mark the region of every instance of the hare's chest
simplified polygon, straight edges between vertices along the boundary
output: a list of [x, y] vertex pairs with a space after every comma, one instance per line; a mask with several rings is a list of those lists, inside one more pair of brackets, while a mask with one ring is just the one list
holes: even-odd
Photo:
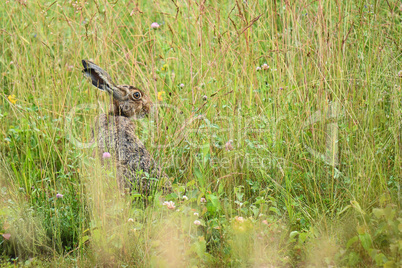
[[127, 161], [129, 158], [138, 153], [138, 148], [142, 146], [141, 141], [136, 137], [135, 132], [135, 127], [129, 118], [118, 116], [112, 116], [104, 114], [99, 117], [98, 122], [96, 126], [96, 139], [98, 147], [100, 153], [107, 152], [111, 153], [120, 161]]

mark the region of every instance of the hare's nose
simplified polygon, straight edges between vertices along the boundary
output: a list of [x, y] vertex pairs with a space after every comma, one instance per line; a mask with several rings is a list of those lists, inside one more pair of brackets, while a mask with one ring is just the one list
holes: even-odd
[[145, 98], [143, 100], [143, 105], [149, 107], [150, 109], [153, 105], [153, 102], [149, 99]]
[[144, 98], [142, 105], [143, 103], [142, 108], [143, 110], [146, 114], [149, 113], [152, 106], [152, 102], [148, 100], [145, 100]]

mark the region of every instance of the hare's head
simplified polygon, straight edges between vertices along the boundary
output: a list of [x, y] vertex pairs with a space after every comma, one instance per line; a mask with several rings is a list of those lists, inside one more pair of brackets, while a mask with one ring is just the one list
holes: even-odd
[[112, 82], [111, 78], [108, 73], [93, 63], [87, 60], [81, 60], [84, 67], [83, 74], [91, 79], [93, 85], [103, 91], [107, 92], [113, 96], [113, 113], [120, 116], [131, 117], [135, 115], [141, 117], [148, 114], [152, 105], [150, 98], [146, 95], [139, 89], [129, 85], [116, 85]]

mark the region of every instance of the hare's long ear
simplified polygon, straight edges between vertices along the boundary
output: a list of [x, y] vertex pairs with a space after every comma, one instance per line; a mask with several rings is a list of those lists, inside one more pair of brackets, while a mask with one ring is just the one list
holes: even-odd
[[82, 60], [83, 67], [84, 67], [83, 71], [82, 71], [85, 76], [91, 79], [93, 85], [99, 89], [113, 95], [114, 98], [120, 101], [126, 100], [127, 98], [128, 97], [122, 95], [120, 91], [112, 81], [112, 80], [109, 74], [101, 68], [95, 64], [87, 60]]
[[112, 94], [114, 85], [110, 76], [108, 73], [95, 64], [87, 60], [82, 60], [83, 67], [84, 67], [83, 71], [82, 71], [84, 75], [92, 80], [92, 84], [96, 87], [103, 91], [106, 91]]

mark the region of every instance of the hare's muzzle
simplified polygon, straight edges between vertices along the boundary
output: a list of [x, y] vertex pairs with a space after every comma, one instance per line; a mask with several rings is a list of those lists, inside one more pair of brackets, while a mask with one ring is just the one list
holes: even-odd
[[153, 103], [147, 98], [143, 98], [142, 103], [143, 101], [142, 106], [142, 113], [145, 115], [143, 116], [148, 116], [148, 115], [150, 112], [153, 105]]

